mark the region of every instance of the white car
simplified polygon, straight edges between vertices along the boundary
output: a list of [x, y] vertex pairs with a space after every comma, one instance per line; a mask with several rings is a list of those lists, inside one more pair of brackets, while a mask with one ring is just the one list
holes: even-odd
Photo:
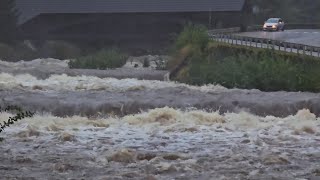
[[284, 31], [285, 27], [284, 21], [280, 18], [271, 18], [269, 19], [264, 23], [263, 28], [264, 31], [280, 31], [278, 30]]

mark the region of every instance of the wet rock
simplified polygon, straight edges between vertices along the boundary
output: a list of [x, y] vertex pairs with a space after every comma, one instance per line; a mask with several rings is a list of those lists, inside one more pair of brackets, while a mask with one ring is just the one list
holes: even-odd
[[139, 161], [145, 160], [149, 161], [156, 157], [156, 154], [148, 153], [139, 153], [137, 156], [137, 160], [141, 160]]
[[251, 142], [249, 139], [246, 139], [240, 142], [243, 144], [247, 144]]
[[43, 90], [43, 87], [36, 85], [32, 87], [32, 90]]

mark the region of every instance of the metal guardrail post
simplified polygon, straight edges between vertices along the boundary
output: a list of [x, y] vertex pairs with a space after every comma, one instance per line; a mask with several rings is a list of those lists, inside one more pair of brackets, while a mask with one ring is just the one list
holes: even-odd
[[311, 46], [310, 48], [310, 54], [312, 57], [313, 50], [314, 50]]
[[305, 47], [307, 46], [303, 46], [303, 53], [305, 56]]
[[287, 43], [284, 42], [283, 44], [284, 46], [284, 50], [286, 53], [287, 47]]
[[271, 41], [272, 45], [272, 50], [276, 49], [275, 48], [275, 42], [273, 41]]

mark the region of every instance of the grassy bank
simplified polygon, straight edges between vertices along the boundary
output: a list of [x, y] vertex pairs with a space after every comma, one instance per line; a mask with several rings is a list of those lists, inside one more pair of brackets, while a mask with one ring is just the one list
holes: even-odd
[[[229, 88], [258, 89], [265, 91], [277, 91], [281, 90], [288, 91], [305, 91], [320, 92], [320, 59], [311, 57], [264, 49], [253, 48], [249, 47], [231, 45], [224, 43], [210, 41], [205, 29], [194, 26], [189, 26], [181, 34], [178, 38], [176, 45], [175, 58], [171, 63], [171, 68], [178, 67], [178, 71], [174, 74], [174, 78], [179, 81], [191, 84], [201, 85], [210, 83], [219, 84]], [[200, 34], [191, 36], [195, 38], [201, 37], [200, 41], [194, 40], [190, 41], [183, 44], [179, 43], [181, 37], [187, 36], [185, 34], [196, 33]], [[209, 39], [203, 40], [204, 35]]]

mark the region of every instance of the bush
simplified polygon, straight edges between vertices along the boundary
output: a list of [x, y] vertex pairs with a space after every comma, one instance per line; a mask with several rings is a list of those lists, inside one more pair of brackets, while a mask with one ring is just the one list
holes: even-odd
[[81, 51], [79, 48], [72, 44], [67, 42], [61, 41], [47, 41], [42, 47], [40, 50], [40, 54], [42, 57], [46, 57], [59, 59], [62, 60], [69, 59], [73, 59], [81, 56]]
[[143, 61], [143, 67], [145, 68], [150, 67], [150, 63], [148, 59], [146, 57]]
[[72, 68], [77, 68], [96, 69], [101, 69], [116, 68], [121, 67], [125, 64], [128, 57], [128, 56], [120, 52], [120, 50], [116, 48], [112, 48], [108, 50], [104, 49], [92, 55], [87, 56], [78, 58], [69, 62], [69, 67]]
[[209, 41], [209, 37], [208, 34], [207, 29], [205, 26], [195, 25], [189, 25], [185, 27], [183, 31], [179, 34], [175, 43], [175, 50], [178, 50], [188, 45], [192, 45], [195, 48], [199, 50], [203, 50], [207, 45]]

